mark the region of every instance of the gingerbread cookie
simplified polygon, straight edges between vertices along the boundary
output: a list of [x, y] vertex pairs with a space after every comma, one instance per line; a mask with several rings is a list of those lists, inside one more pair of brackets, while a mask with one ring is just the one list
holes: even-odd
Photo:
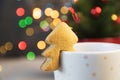
[[41, 54], [47, 58], [47, 60], [42, 64], [41, 69], [45, 71], [52, 71], [57, 70], [60, 66], [59, 62], [60, 56], [60, 51], [73, 51], [74, 49], [73, 47], [76, 42], [77, 44], [78, 38], [76, 35], [71, 29], [65, 22], [60, 22], [54, 29], [47, 37], [46, 40], [46, 44], [47, 42], [50, 46]]

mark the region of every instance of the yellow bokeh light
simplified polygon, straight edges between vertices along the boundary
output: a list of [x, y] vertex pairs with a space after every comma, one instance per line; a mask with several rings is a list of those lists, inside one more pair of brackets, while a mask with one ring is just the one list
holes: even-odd
[[116, 21], [118, 17], [116, 14], [112, 14], [111, 19], [114, 21]]
[[58, 18], [57, 18], [52, 21], [54, 22], [52, 22], [50, 27], [52, 28], [50, 29], [54, 29], [57, 25], [58, 24], [62, 21]]
[[38, 19], [42, 16], [42, 12], [40, 8], [34, 8], [33, 10], [33, 14], [32, 14], [34, 19]]
[[62, 14], [67, 14], [68, 12], [68, 7], [64, 6], [63, 6], [60, 11], [61, 11]]
[[41, 50], [46, 48], [46, 44], [44, 40], [43, 42], [42, 40], [38, 42], [37, 45], [38, 49], [42, 49]]
[[0, 67], [0, 72], [2, 72], [2, 68], [3, 69], [1, 64]]
[[50, 13], [54, 10], [51, 8], [46, 8], [44, 13], [45, 13], [46, 16], [50, 16]]
[[32, 28], [27, 28], [26, 31], [26, 35], [28, 36], [32, 36], [34, 33], [34, 29]]
[[54, 19], [59, 17], [59, 12], [57, 10], [53, 10], [53, 12], [52, 10], [50, 14], [51, 18], [53, 18]]
[[62, 21], [58, 18], [57, 18], [53, 20], [53, 23], [55, 26], [61, 22]]
[[0, 49], [0, 53], [4, 54], [8, 51], [5, 49], [5, 46], [1, 46]]
[[13, 49], [13, 45], [12, 42], [6, 42], [4, 47], [5, 47], [6, 50], [9, 51]]
[[50, 25], [50, 28], [53, 30], [55, 28], [55, 24], [54, 26], [53, 21]]

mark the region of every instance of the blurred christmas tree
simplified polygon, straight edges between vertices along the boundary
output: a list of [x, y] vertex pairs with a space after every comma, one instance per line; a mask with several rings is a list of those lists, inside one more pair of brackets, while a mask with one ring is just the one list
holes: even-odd
[[68, 21], [67, 21], [70, 26], [73, 27], [73, 31], [77, 34], [79, 38], [94, 38], [113, 37], [120, 36], [120, 0], [114, 0], [116, 1], [112, 0], [74, 0], [72, 7], [69, 8], [69, 12], [70, 11], [67, 15], [68, 15]]

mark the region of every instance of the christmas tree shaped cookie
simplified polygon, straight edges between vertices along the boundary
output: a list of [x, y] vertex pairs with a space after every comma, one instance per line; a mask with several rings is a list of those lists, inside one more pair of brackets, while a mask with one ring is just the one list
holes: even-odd
[[60, 66], [59, 62], [60, 56], [60, 52], [63, 51], [73, 51], [74, 49], [73, 47], [76, 42], [77, 44], [78, 39], [76, 35], [66, 23], [62, 22], [60, 22], [51, 33], [47, 36], [46, 40], [46, 44], [47, 42], [50, 46], [41, 54], [47, 58], [47, 60], [42, 64], [41, 69], [45, 71], [52, 71], [57, 70]]

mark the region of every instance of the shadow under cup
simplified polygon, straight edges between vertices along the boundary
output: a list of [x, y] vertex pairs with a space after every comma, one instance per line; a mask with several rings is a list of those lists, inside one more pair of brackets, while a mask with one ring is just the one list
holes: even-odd
[[84, 42], [82, 43], [78, 43], [74, 46], [76, 50], [74, 51], [63, 51], [61, 54], [60, 64], [61, 66], [59, 70], [54, 71], [54, 74], [55, 80], [120, 80], [120, 44], [109, 43], [99, 42]]

